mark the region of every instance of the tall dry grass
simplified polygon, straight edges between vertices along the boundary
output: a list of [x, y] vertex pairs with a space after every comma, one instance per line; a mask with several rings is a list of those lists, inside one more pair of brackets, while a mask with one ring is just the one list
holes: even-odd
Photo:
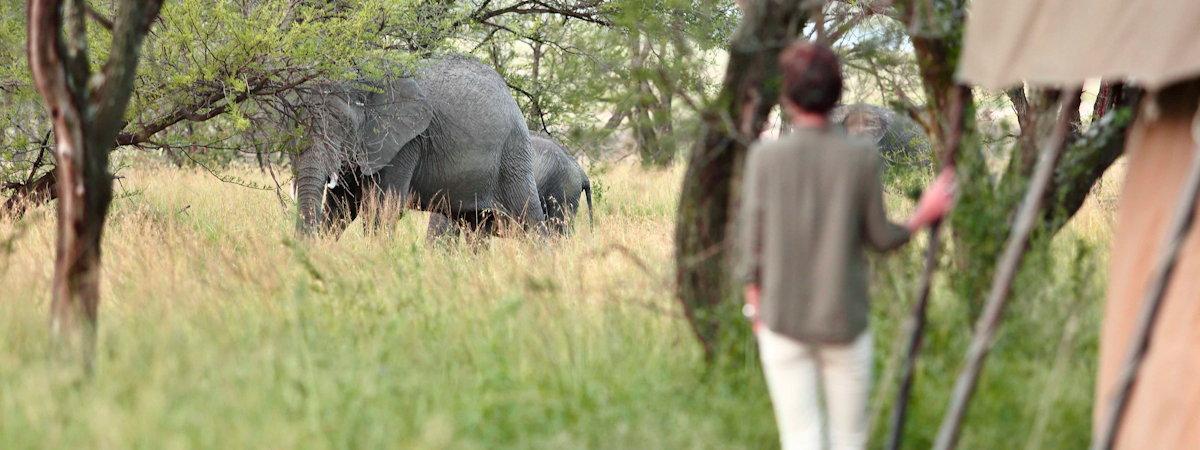
[[[296, 240], [292, 214], [274, 193], [221, 182], [205, 172], [139, 163], [123, 172], [104, 242], [100, 345], [95, 374], [90, 380], [51, 357], [45, 326], [54, 238], [52, 209], [36, 209], [23, 222], [0, 222], [0, 281], [0, 448], [768, 448], [776, 445], [770, 406], [753, 360], [732, 375], [709, 373], [671, 295], [673, 212], [681, 168], [657, 172], [621, 165], [591, 170], [597, 198], [595, 228], [580, 223], [574, 236], [555, 240], [493, 239], [482, 245], [426, 245], [423, 214], [409, 212], [390, 233], [368, 236], [356, 222], [340, 239]], [[964, 441], [971, 448], [1071, 445], [1087, 433], [1096, 321], [1095, 286], [1102, 281], [1102, 250], [1077, 257], [1108, 234], [1107, 211], [1099, 205], [1080, 215], [1064, 240], [1031, 263], [1061, 267], [1048, 276], [1036, 271], [1022, 279], [1026, 286], [985, 380]], [[962, 304], [938, 287], [928, 351], [919, 375], [912, 438], [917, 447], [930, 437], [966, 338]], [[914, 247], [876, 262], [874, 326], [880, 380], [872, 410], [881, 418], [892, 388], [895, 343], [910, 298], [921, 249]], [[269, 186], [270, 178], [246, 168], [233, 175]], [[895, 213], [909, 208], [905, 201], [892, 200]], [[1067, 337], [1062, 323], [1076, 323]]]

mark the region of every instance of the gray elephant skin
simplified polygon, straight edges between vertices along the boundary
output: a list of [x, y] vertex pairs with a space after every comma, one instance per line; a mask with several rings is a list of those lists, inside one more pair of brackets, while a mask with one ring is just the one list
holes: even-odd
[[890, 164], [910, 164], [927, 162], [932, 146], [923, 129], [914, 121], [887, 108], [863, 103], [838, 106], [830, 114], [831, 121], [843, 127], [849, 136], [867, 140], [877, 145], [884, 159]]
[[[587, 201], [589, 226], [594, 223], [591, 184], [584, 169], [570, 153], [567, 148], [549, 136], [536, 134], [531, 137], [534, 175], [540, 203], [546, 214], [548, 229], [559, 234], [566, 234], [570, 232], [579, 207], [581, 195]], [[431, 214], [428, 235], [434, 237], [454, 233], [444, 215]]]
[[531, 139], [531, 146], [534, 158], [534, 176], [541, 205], [546, 214], [548, 223], [551, 229], [563, 233], [567, 232], [578, 211], [581, 194], [587, 201], [589, 224], [593, 224], [592, 193], [590, 181], [586, 173], [577, 161], [563, 145], [548, 136], [535, 134]]
[[[463, 56], [444, 56], [423, 61], [410, 73], [374, 81], [324, 83], [302, 95], [307, 105], [305, 119], [310, 144], [296, 159], [296, 187], [299, 210], [298, 227], [301, 233], [330, 232], [339, 233], [363, 211], [367, 200], [382, 202], [386, 197], [400, 205], [445, 214], [461, 227], [493, 227], [497, 221], [513, 219], [527, 227], [544, 222], [545, 216], [537, 196], [529, 134], [522, 115], [504, 80], [491, 67]], [[366, 226], [380, 226], [377, 213]]]

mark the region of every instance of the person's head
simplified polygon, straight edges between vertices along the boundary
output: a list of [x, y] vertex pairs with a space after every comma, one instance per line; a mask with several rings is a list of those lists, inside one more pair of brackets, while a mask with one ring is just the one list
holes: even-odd
[[782, 72], [783, 84], [782, 100], [785, 105], [798, 109], [802, 112], [825, 115], [839, 102], [842, 93], [843, 81], [839, 59], [828, 46], [802, 41], [790, 45], [780, 53], [778, 62]]

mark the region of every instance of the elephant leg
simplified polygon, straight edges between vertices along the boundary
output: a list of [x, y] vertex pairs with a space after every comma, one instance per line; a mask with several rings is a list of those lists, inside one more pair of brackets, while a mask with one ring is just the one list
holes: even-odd
[[543, 206], [546, 216], [546, 223], [548, 228], [556, 234], [561, 234], [565, 233], [566, 227], [566, 219], [562, 205], [558, 197], [552, 195], [546, 197]]
[[464, 225], [476, 238], [485, 238], [497, 234], [498, 230], [498, 223], [497, 215], [490, 211], [481, 211], [469, 215]]
[[501, 166], [499, 172], [496, 197], [505, 214], [517, 220], [527, 230], [534, 226], [540, 236], [548, 234], [545, 225], [546, 215], [539, 198], [533, 174], [533, 165], [529, 147], [529, 139], [524, 132], [514, 132], [505, 143], [501, 153]]
[[332, 177], [325, 189], [325, 221], [333, 235], [340, 236], [344, 229], [360, 214], [363, 194], [361, 179], [355, 174], [346, 174], [337, 177]]
[[390, 231], [395, 223], [399, 221], [408, 202], [411, 190], [411, 182], [416, 168], [420, 153], [416, 143], [410, 141], [396, 156], [390, 164], [373, 177], [373, 182], [366, 196], [368, 206], [364, 212], [364, 229], [369, 235], [385, 229]]
[[476, 250], [487, 245], [489, 237], [497, 235], [499, 231], [498, 226], [499, 217], [495, 212], [488, 210], [484, 211], [474, 211], [461, 215], [459, 220], [460, 228], [466, 232], [467, 241], [470, 246]]
[[452, 218], [445, 214], [435, 212], [431, 214], [426, 237], [427, 243], [432, 244], [461, 236], [465, 236], [468, 244], [474, 248], [486, 243], [487, 238], [497, 233], [496, 225], [497, 221], [496, 215], [489, 211], [478, 212], [472, 211], [458, 214]]
[[426, 239], [427, 243], [433, 243], [445, 238], [453, 238], [460, 235], [460, 225], [450, 218], [440, 213], [434, 212], [431, 213], [427, 229]]

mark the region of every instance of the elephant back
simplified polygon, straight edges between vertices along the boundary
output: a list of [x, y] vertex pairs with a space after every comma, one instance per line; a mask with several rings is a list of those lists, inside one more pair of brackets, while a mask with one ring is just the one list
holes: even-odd
[[539, 192], [546, 192], [552, 190], [561, 190], [561, 187], [579, 184], [583, 181], [574, 179], [576, 174], [581, 172], [577, 163], [564, 146], [549, 136], [541, 133], [531, 135], [531, 150], [533, 157], [533, 171]]
[[474, 135], [497, 133], [510, 134], [513, 128], [520, 128], [526, 137], [528, 133], [521, 110], [509, 91], [506, 82], [494, 69], [473, 58], [457, 55], [447, 55], [429, 59], [416, 71], [415, 80], [436, 112], [435, 120], [441, 120], [443, 126], [432, 131], [452, 132], [461, 137], [485, 137]]
[[830, 114], [830, 120], [843, 127], [850, 137], [865, 140], [875, 145], [888, 163], [913, 163], [927, 160], [932, 148], [931, 144], [923, 129], [912, 120], [889, 109], [874, 105], [860, 103], [836, 107]]

